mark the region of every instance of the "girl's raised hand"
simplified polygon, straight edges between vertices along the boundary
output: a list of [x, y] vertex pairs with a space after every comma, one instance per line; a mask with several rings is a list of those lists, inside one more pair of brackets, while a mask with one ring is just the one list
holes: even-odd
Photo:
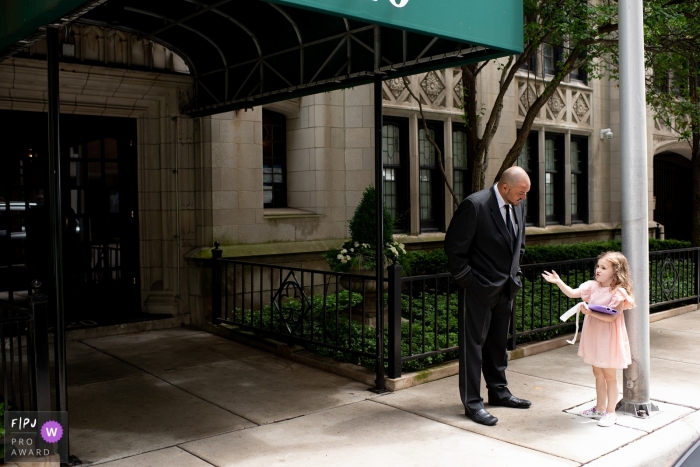
[[542, 276], [547, 282], [551, 283], [556, 284], [561, 281], [561, 280], [557, 273], [554, 271], [548, 272], [550, 271], [543, 271]]

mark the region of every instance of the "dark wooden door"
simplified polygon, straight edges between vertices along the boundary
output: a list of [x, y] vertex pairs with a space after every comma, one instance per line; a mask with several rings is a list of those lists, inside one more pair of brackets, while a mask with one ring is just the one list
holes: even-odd
[[77, 116], [72, 115], [62, 118], [62, 151], [64, 178], [64, 212], [69, 229], [65, 244], [67, 286], [72, 293], [71, 313], [74, 319], [91, 319], [99, 323], [115, 322], [140, 312], [140, 285], [138, 229], [136, 123], [135, 119]]

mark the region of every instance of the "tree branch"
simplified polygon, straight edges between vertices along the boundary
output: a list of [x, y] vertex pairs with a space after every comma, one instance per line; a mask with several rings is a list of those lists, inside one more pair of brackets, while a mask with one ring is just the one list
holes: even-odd
[[418, 104], [422, 122], [426, 137], [436, 151], [437, 154], [438, 164], [443, 177], [444, 182], [452, 196], [455, 206], [459, 206], [460, 201], [448, 180], [443, 163], [443, 154], [439, 147], [431, 136], [428, 130], [427, 123], [420, 100], [414, 94], [410, 87], [406, 77], [402, 77], [404, 84], [410, 95]]

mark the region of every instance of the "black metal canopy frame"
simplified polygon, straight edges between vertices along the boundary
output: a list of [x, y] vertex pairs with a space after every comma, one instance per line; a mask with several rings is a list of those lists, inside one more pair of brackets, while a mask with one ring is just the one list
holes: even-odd
[[372, 82], [375, 73], [387, 78], [396, 77], [478, 61], [503, 55], [504, 51], [380, 26], [381, 61], [375, 66], [375, 25], [303, 9], [279, 5], [260, 0], [221, 0], [211, 3], [198, 0], [110, 0], [82, 13], [76, 22], [120, 30], [149, 39], [168, 48], [182, 57], [195, 80], [195, 97], [184, 111], [192, 116], [204, 116]]

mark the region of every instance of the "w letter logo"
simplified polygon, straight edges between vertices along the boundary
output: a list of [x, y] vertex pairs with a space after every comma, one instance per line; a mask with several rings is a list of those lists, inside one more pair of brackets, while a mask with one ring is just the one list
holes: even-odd
[[44, 423], [42, 427], [40, 432], [43, 439], [48, 443], [56, 443], [62, 438], [63, 434], [63, 428], [58, 422], [51, 420]]

